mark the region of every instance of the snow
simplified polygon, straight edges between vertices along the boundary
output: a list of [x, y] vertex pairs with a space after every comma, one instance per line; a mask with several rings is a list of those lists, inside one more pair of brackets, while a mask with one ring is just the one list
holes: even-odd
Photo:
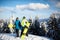
[[[12, 34], [4, 33], [0, 33], [0, 40], [21, 40], [20, 37], [16, 37], [16, 34]], [[52, 40], [46, 37], [38, 36], [29, 34], [28, 37], [25, 38], [25, 40]]]

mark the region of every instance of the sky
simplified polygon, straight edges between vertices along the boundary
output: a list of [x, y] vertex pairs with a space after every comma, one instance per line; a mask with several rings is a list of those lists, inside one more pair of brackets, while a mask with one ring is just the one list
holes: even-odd
[[43, 19], [44, 18], [49, 18], [50, 15], [54, 12], [60, 12], [60, 0], [0, 0], [0, 19], [9, 19], [13, 14], [14, 18], [19, 17], [20, 19], [24, 16], [26, 16], [26, 18], [31, 18], [29, 17], [35, 18], [35, 16], [39, 16], [38, 17]]

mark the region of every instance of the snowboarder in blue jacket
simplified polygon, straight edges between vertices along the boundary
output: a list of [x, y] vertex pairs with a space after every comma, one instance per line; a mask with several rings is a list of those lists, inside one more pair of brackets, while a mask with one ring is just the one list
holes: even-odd
[[19, 30], [22, 30], [22, 27], [18, 17], [17, 17], [15, 22], [15, 26], [16, 32], [17, 37], [19, 37]]

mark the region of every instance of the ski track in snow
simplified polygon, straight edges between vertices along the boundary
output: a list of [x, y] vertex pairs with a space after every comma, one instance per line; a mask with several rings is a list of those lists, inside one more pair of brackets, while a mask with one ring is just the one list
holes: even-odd
[[[4, 35], [4, 33], [0, 33], [0, 40], [21, 40], [19, 36], [17, 39], [16, 34], [9, 34], [5, 33]], [[37, 36], [29, 34], [28, 37], [25, 38], [25, 40], [51, 40], [51, 39], [44, 37]]]

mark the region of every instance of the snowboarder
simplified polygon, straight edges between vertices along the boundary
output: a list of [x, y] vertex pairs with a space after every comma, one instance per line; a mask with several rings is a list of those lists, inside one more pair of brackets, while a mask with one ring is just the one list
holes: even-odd
[[25, 15], [22, 20], [21, 24], [23, 28], [21, 34], [20, 38], [21, 36], [21, 40], [24, 40], [25, 37], [28, 36], [28, 32], [27, 34], [30, 23], [27, 21]]
[[40, 35], [39, 31], [40, 33], [40, 25], [38, 16], [36, 16], [35, 19], [34, 23], [35, 29], [36, 30], [34, 30], [36, 35]]
[[[18, 38], [20, 36], [19, 33], [20, 35], [22, 27], [18, 17], [17, 16], [15, 23], [16, 34]], [[20, 30], [20, 33], [19, 32]]]
[[12, 15], [11, 17], [8, 24], [8, 28], [9, 28], [11, 33], [13, 34], [14, 30], [13, 28], [14, 26], [13, 19]]

